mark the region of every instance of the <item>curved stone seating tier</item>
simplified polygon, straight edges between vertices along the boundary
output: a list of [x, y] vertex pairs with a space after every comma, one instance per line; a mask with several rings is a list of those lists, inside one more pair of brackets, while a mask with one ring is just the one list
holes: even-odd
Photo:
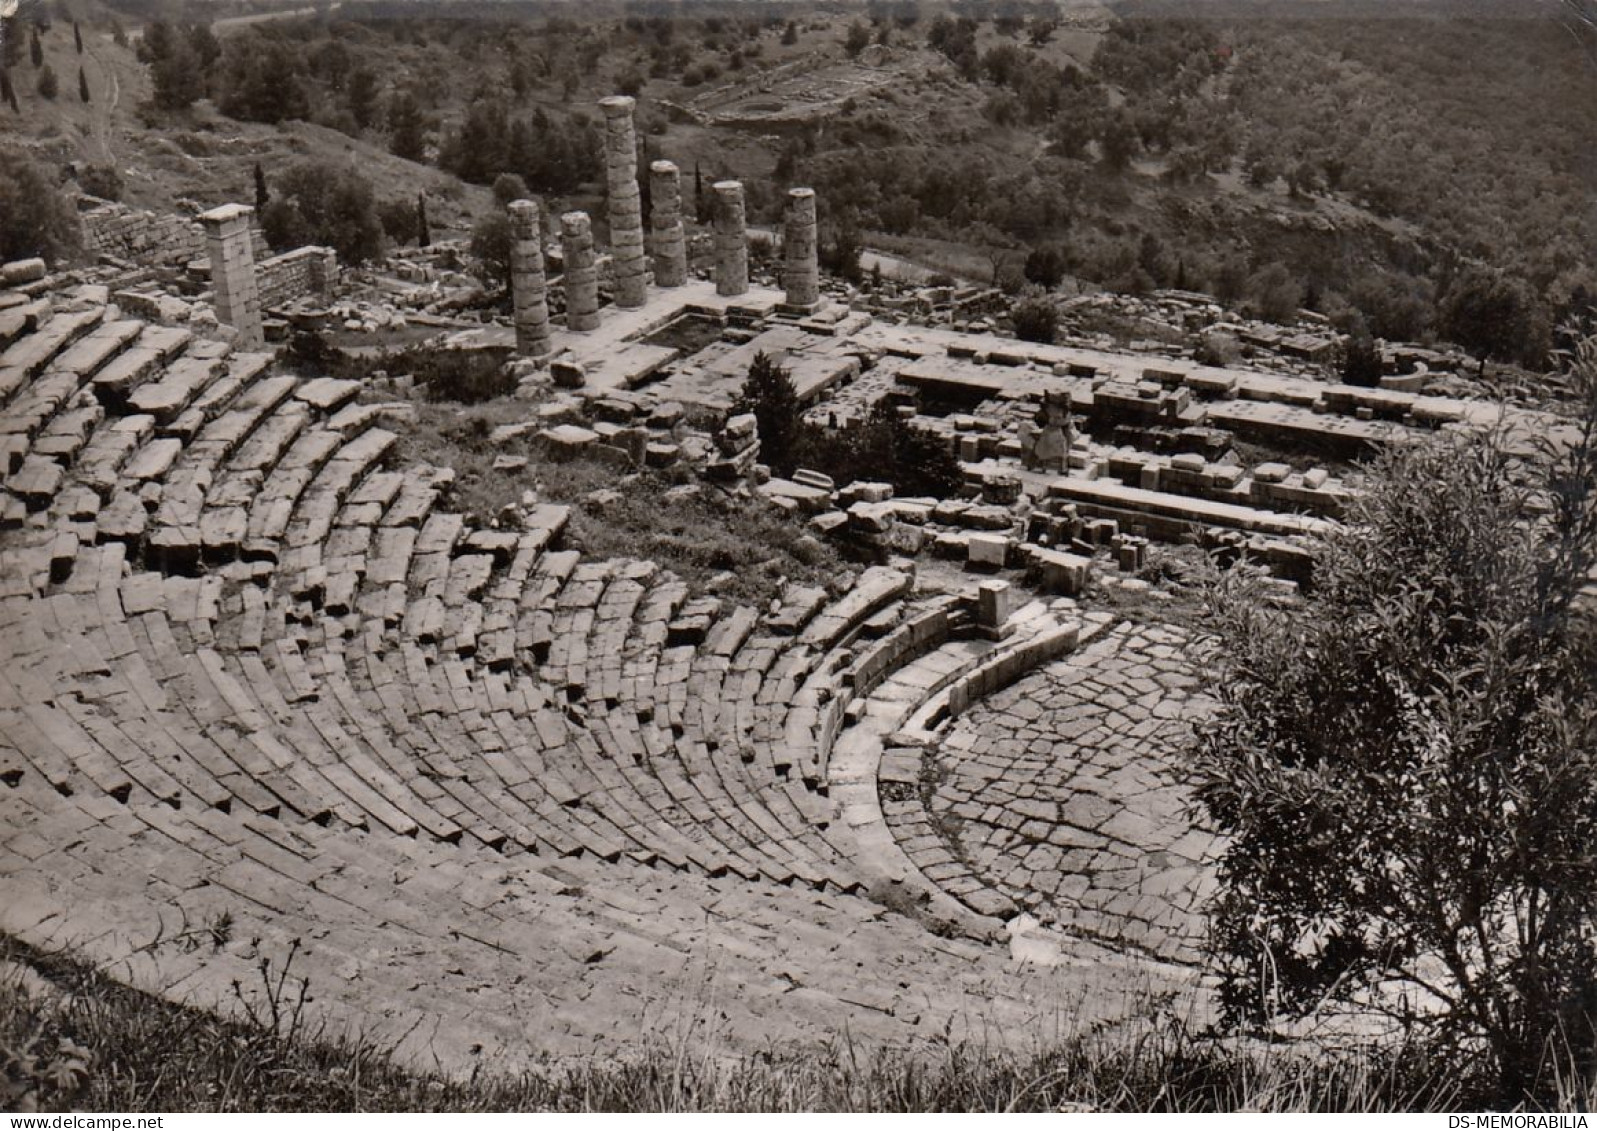
[[[503, 528], [476, 528], [450, 506], [451, 469], [391, 465], [405, 406], [357, 404], [352, 382], [275, 375], [266, 354], [240, 352], [103, 312], [39, 309], [0, 353], [5, 504], [0, 544], [0, 828], [30, 830], [0, 837], [0, 922], [39, 942], [98, 908], [120, 926], [91, 938], [138, 983], [181, 998], [241, 966], [239, 947], [170, 956], [153, 939], [228, 911], [239, 939], [315, 938], [316, 968], [349, 1018], [392, 1020], [405, 1040], [464, 1041], [474, 995], [496, 986], [493, 1031], [506, 1045], [636, 1031], [637, 1001], [628, 991], [729, 962], [742, 996], [732, 1023], [751, 1033], [829, 1031], [842, 1010], [868, 1012], [880, 1033], [928, 1032], [952, 1016], [1031, 1017], [971, 971], [1002, 973], [1003, 955], [982, 944], [936, 939], [855, 896], [882, 876], [872, 859], [886, 816], [867, 828], [852, 819], [835, 753], [870, 731], [884, 689], [906, 705], [940, 688], [938, 650], [971, 624], [961, 603], [915, 598], [907, 573], [868, 569], [841, 598], [794, 586], [770, 614], [702, 595], [647, 560], [590, 560], [561, 544], [566, 508], [530, 505]], [[632, 1021], [592, 1021], [584, 1002], [596, 993]], [[1018, 618], [1027, 641], [1054, 624], [1038, 605]], [[969, 909], [947, 916], [980, 937], [988, 930]], [[502, 1010], [506, 968], [527, 980]], [[619, 981], [586, 969], [615, 965]]]
[[[486, 851], [321, 827], [60, 794], [27, 780], [0, 792], [0, 868], [8, 898], [0, 902], [0, 930], [45, 944], [72, 945], [122, 979], [167, 997], [225, 1011], [240, 1011], [231, 983], [254, 1003], [261, 957], [279, 971], [292, 953], [288, 985], [309, 982], [312, 1021], [394, 1047], [401, 1063], [459, 1071], [533, 1068], [542, 1053], [590, 1054], [635, 1042], [640, 1023], [690, 1027], [734, 1048], [828, 1039], [844, 1024], [858, 1040], [901, 1042], [944, 1037], [1028, 1046], [1051, 1035], [1061, 1014], [1088, 1025], [1113, 1020], [1128, 970], [1109, 953], [1094, 957], [1087, 983], [1016, 968], [1003, 950], [927, 935], [906, 918], [878, 915], [859, 899], [646, 869], [623, 860], [565, 859], [535, 866]], [[212, 932], [225, 913], [231, 930]]]

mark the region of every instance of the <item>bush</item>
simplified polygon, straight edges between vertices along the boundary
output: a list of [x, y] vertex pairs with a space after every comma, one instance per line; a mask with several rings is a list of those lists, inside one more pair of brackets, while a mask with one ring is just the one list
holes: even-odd
[[492, 192], [495, 200], [502, 208], [513, 201], [527, 198], [530, 194], [526, 183], [520, 175], [506, 172], [496, 177], [492, 186]]
[[53, 101], [59, 94], [59, 81], [54, 69], [47, 63], [40, 72], [36, 88], [39, 95], [44, 98]]
[[118, 170], [112, 165], [89, 165], [78, 171], [77, 180], [82, 191], [92, 196], [111, 201], [120, 200], [124, 186]]
[[1212, 330], [1204, 332], [1194, 353], [1194, 360], [1203, 365], [1224, 367], [1235, 363], [1241, 357], [1241, 344], [1235, 336], [1223, 331]]
[[378, 208], [380, 222], [384, 232], [395, 244], [402, 246], [420, 237], [421, 213], [414, 202], [401, 198], [384, 201]]
[[1263, 320], [1279, 324], [1287, 324], [1295, 321], [1303, 296], [1302, 282], [1283, 264], [1274, 261], [1254, 274], [1248, 284], [1250, 302], [1254, 313]]
[[845, 429], [833, 430], [805, 424], [796, 446], [795, 465], [820, 470], [842, 485], [859, 479], [891, 482], [899, 494], [950, 497], [958, 493], [964, 477], [960, 463], [940, 438], [901, 419], [895, 407], [884, 401], [875, 406], [865, 421]]
[[471, 252], [479, 262], [479, 273], [485, 284], [502, 289], [510, 285], [511, 233], [508, 215], [502, 211], [496, 211], [481, 218], [474, 226], [469, 247]]
[[383, 231], [370, 183], [350, 166], [314, 161], [293, 166], [279, 178], [276, 196], [260, 216], [268, 243], [279, 252], [310, 244], [331, 246], [345, 263], [362, 263], [380, 254]]
[[1068, 266], [1064, 250], [1057, 245], [1052, 244], [1033, 249], [1026, 258], [1023, 270], [1025, 280], [1046, 289], [1051, 289], [1059, 284], [1067, 273]]
[[1374, 339], [1361, 318], [1355, 316], [1349, 328], [1343, 350], [1342, 380], [1347, 384], [1365, 387], [1375, 387], [1379, 385], [1382, 374], [1381, 356]]
[[1043, 344], [1052, 344], [1056, 339], [1058, 320], [1058, 312], [1052, 301], [1040, 291], [1032, 290], [1023, 295], [1012, 307], [1010, 315], [1016, 337], [1020, 340]]
[[1528, 463], [1495, 432], [1392, 447], [1373, 471], [1346, 524], [1325, 535], [1315, 554], [1313, 586], [1300, 608], [1271, 604], [1256, 577], [1235, 571], [1214, 588], [1214, 622], [1222, 647], [1213, 685], [1222, 707], [1202, 734], [1195, 765], [1198, 796], [1214, 826], [1228, 838], [1211, 920], [1226, 1017], [1239, 1026], [1312, 1013], [1329, 1000], [1368, 1005], [1423, 1036], [1454, 1065], [1484, 1063], [1497, 1075], [1499, 1104], [1550, 1103], [1561, 1071], [1590, 1078], [1597, 974], [1597, 631], [1574, 606], [1597, 557], [1597, 339], [1590, 339], [1570, 379], [1582, 413], [1562, 449], [1545, 443]]
[[1464, 272], [1449, 289], [1442, 309], [1442, 329], [1445, 334], [1481, 359], [1514, 360], [1530, 366], [1541, 365], [1550, 343], [1550, 332], [1540, 303], [1524, 282], [1497, 270], [1477, 268]]
[[516, 383], [498, 352], [455, 350], [432, 347], [412, 347], [385, 358], [384, 366], [390, 373], [408, 374], [425, 389], [428, 401], [467, 404], [475, 404], [509, 395], [515, 391]]
[[55, 266], [70, 257], [78, 249], [81, 231], [75, 207], [52, 178], [31, 161], [19, 154], [0, 149], [0, 261], [41, 256]]

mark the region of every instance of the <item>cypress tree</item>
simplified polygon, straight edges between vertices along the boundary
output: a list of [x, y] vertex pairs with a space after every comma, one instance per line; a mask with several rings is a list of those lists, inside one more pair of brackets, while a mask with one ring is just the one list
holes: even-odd
[[52, 67], [46, 65], [41, 71], [37, 85], [37, 91], [43, 98], [53, 101], [57, 96], [59, 88], [58, 78]]
[[417, 211], [418, 246], [424, 248], [430, 246], [430, 236], [424, 194], [418, 193], [416, 205]]
[[36, 24], [31, 30], [30, 49], [30, 58], [35, 68], [43, 67], [43, 53], [37, 26]]
[[81, 102], [87, 103], [91, 101], [90, 91], [84, 70], [80, 65], [79, 72], [79, 81], [78, 85]]
[[20, 115], [20, 108], [10, 76], [8, 68], [0, 68], [0, 97], [10, 104], [14, 112]]
[[81, 27], [78, 21], [74, 20], [73, 25], [75, 45], [77, 54], [82, 55], [84, 51], [84, 46], [81, 31]]
[[254, 184], [255, 206], [257, 213], [263, 213], [270, 201], [270, 195], [262, 166], [257, 162], [253, 169]]

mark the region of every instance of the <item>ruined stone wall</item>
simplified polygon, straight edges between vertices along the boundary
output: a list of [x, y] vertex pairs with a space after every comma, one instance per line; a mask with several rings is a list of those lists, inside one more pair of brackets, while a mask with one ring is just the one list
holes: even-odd
[[81, 214], [85, 250], [97, 255], [107, 255], [136, 263], [183, 261], [205, 258], [206, 242], [204, 230], [199, 223], [188, 217], [137, 210], [119, 204], [105, 203]]
[[337, 276], [336, 255], [330, 247], [308, 246], [258, 262], [256, 269], [261, 307], [269, 309], [308, 295], [324, 296], [330, 293]]
[[[205, 258], [208, 252], [203, 226], [192, 217], [137, 209], [114, 202], [99, 202], [92, 208], [80, 214], [84, 249], [96, 256], [105, 255], [142, 265], [161, 263], [181, 263]], [[251, 231], [256, 262], [272, 254], [260, 230]]]

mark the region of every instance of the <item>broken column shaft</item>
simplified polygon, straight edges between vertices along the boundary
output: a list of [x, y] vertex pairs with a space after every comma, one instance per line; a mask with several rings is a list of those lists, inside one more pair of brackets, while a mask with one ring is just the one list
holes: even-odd
[[552, 351], [539, 212], [536, 202], [522, 199], [511, 202], [508, 207], [511, 231], [511, 277], [517, 354], [530, 357], [543, 357]]
[[676, 287], [685, 283], [687, 266], [685, 239], [681, 211], [681, 190], [679, 170], [673, 162], [656, 160], [650, 167], [651, 218], [650, 225], [653, 239], [654, 275], [656, 284], [663, 287]]
[[713, 186], [716, 204], [714, 222], [715, 278], [718, 295], [731, 297], [745, 294], [748, 290], [748, 259], [743, 185], [737, 181], [720, 181]]
[[611, 252], [614, 272], [616, 305], [625, 309], [643, 306], [646, 296], [646, 266], [640, 192], [637, 179], [636, 137], [634, 126], [634, 98], [616, 95], [600, 101], [605, 117], [605, 156]]
[[598, 327], [598, 278], [590, 218], [586, 212], [575, 211], [563, 214], [561, 237], [566, 298], [566, 321], [568, 329], [575, 331], [590, 331]]
[[792, 307], [812, 308], [819, 300], [819, 277], [815, 194], [811, 188], [794, 188], [790, 190], [784, 228], [784, 271], [785, 303]]
[[255, 272], [251, 231], [252, 208], [238, 204], [227, 204], [199, 215], [206, 234], [218, 321], [236, 329], [239, 344], [248, 347], [259, 347], [264, 341], [261, 318], [258, 284]]

